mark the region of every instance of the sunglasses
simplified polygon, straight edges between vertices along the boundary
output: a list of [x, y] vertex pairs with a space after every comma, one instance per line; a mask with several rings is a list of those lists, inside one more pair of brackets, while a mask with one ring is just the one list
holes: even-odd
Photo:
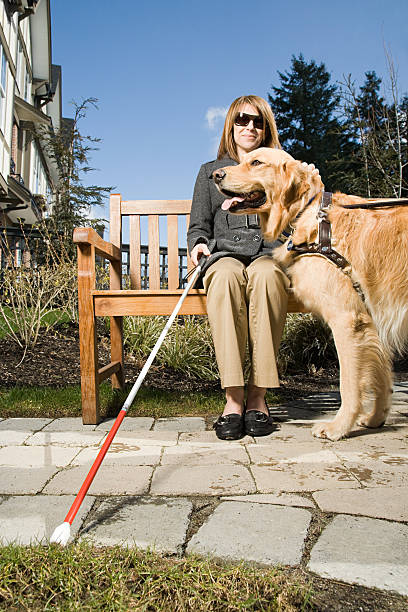
[[245, 113], [240, 112], [236, 117], [234, 121], [235, 125], [244, 127], [248, 126], [251, 120], [253, 121], [253, 125], [256, 129], [263, 130], [264, 128], [264, 118], [260, 115], [253, 115]]

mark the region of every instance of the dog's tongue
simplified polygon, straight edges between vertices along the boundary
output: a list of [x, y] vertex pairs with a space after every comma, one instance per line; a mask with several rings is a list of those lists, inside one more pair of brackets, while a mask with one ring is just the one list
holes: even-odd
[[236, 196], [235, 197], [228, 199], [224, 200], [221, 207], [223, 210], [227, 210], [236, 202], [243, 202], [245, 198]]

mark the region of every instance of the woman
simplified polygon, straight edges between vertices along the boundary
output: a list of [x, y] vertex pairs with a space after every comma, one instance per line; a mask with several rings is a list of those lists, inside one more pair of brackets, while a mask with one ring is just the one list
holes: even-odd
[[[262, 146], [280, 148], [274, 116], [267, 102], [258, 96], [249, 95], [238, 98], [232, 103], [228, 111], [216, 160], [202, 165], [196, 180], [187, 239], [192, 262], [196, 266], [201, 256], [210, 255], [210, 246], [215, 246], [205, 265], [203, 282], [207, 297], [207, 309], [222, 385], [225, 389], [226, 401], [224, 411], [213, 426], [219, 439], [237, 439], [246, 433], [255, 436], [267, 435], [273, 431], [273, 421], [265, 401], [266, 389], [279, 386], [276, 358], [286, 317], [289, 281], [285, 274], [273, 261], [272, 254], [279, 242], [269, 243], [262, 240], [257, 214], [235, 216], [222, 210], [221, 205], [225, 198], [217, 189], [211, 176], [215, 169], [239, 163], [245, 154]], [[245, 385], [243, 369], [247, 343], [249, 347], [251, 367], [245, 404]]]

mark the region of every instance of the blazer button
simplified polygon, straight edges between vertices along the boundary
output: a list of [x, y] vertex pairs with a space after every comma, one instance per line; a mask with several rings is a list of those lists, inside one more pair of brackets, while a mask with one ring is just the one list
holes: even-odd
[[238, 235], [234, 235], [233, 238], [234, 241], [236, 242], [240, 241], [240, 236]]
[[260, 235], [258, 235], [256, 234], [253, 238], [253, 240], [257, 242], [261, 240], [261, 239]]

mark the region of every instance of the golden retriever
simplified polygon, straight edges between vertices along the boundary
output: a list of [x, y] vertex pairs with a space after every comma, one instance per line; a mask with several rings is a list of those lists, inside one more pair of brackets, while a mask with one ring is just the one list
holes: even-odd
[[[365, 203], [370, 200], [335, 192], [328, 217], [331, 223], [332, 245], [351, 265], [349, 277], [333, 263], [320, 254], [299, 255], [288, 249], [286, 243], [274, 251], [274, 257], [285, 269], [291, 280], [294, 295], [312, 312], [323, 318], [332, 329], [340, 364], [341, 406], [333, 422], [319, 422], [312, 430], [313, 435], [334, 440], [347, 436], [355, 424], [376, 428], [384, 423], [389, 410], [392, 389], [391, 358], [392, 352], [403, 352], [408, 334], [408, 208], [400, 206], [370, 210], [345, 208], [341, 205]], [[320, 176], [282, 150], [262, 148], [247, 154], [241, 164], [215, 170], [213, 177], [220, 191], [229, 198], [222, 205], [224, 209], [237, 214], [258, 213], [264, 238], [273, 242], [289, 224], [294, 227], [291, 238], [294, 245], [316, 243], [318, 234], [317, 212], [323, 186]], [[365, 303], [352, 285], [357, 280], [365, 295]]]

